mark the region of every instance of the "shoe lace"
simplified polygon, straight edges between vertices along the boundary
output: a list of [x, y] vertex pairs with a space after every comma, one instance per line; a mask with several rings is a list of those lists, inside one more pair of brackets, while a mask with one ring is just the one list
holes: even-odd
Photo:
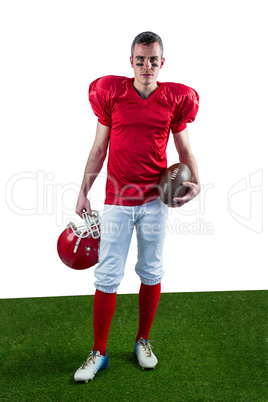
[[81, 368], [83, 369], [89, 364], [92, 362], [94, 365], [95, 363], [95, 361], [98, 356], [97, 355], [96, 353], [95, 355], [93, 351], [92, 351], [88, 353], [90, 354], [89, 355], [85, 362], [83, 364]]
[[147, 356], [147, 357], [151, 357], [152, 355], [152, 347], [149, 342], [150, 341], [146, 341], [142, 338], [140, 338], [139, 342], [143, 347]]

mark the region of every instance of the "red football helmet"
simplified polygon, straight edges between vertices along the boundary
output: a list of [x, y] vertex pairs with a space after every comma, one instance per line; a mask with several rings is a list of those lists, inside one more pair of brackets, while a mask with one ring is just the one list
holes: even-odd
[[81, 270], [94, 266], [98, 261], [98, 257], [100, 237], [100, 217], [98, 211], [93, 211], [92, 216], [89, 216], [87, 212], [82, 213], [84, 224], [77, 227], [72, 222], [68, 224], [66, 229], [61, 234], [58, 239], [57, 246], [58, 255], [63, 262], [65, 264], [69, 267], [77, 270]]

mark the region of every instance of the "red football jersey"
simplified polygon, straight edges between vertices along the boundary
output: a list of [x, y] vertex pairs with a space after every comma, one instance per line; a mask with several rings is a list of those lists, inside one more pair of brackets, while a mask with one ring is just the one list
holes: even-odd
[[167, 167], [166, 147], [168, 142], [170, 130], [174, 133], [182, 131], [186, 128], [186, 123], [194, 121], [199, 105], [199, 97], [196, 91], [191, 88], [181, 84], [171, 83], [158, 83], [159, 87], [148, 99], [142, 99], [136, 91], [133, 85], [134, 78], [129, 78], [117, 76], [106, 76], [93, 81], [89, 88], [89, 98], [93, 111], [101, 124], [111, 127], [107, 173], [106, 193], [105, 204], [127, 205], [131, 206], [144, 204], [155, 199], [159, 196], [156, 186], [162, 173]]

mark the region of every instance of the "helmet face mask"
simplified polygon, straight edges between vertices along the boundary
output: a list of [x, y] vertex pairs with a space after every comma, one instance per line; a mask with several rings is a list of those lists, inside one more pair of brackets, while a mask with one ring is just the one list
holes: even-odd
[[82, 213], [84, 224], [77, 226], [72, 222], [68, 224], [66, 229], [61, 234], [58, 239], [57, 246], [58, 255], [64, 264], [71, 268], [78, 270], [83, 270], [95, 265], [98, 261], [100, 237], [100, 216], [98, 211], [93, 211], [92, 216], [89, 216], [87, 212]]
[[100, 216], [98, 211], [93, 211], [92, 216], [91, 216], [86, 212], [85, 211], [82, 215], [84, 222], [85, 223], [77, 227], [71, 221], [66, 228], [71, 227], [76, 236], [80, 238], [85, 238], [91, 235], [94, 239], [98, 239], [100, 236]]

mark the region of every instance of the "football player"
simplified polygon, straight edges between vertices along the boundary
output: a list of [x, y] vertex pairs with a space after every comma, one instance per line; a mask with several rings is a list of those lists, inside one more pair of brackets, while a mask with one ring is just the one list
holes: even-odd
[[89, 87], [89, 100], [94, 113], [98, 118], [95, 140], [89, 154], [75, 212], [81, 217], [84, 209], [91, 215], [91, 207], [87, 195], [108, 154], [107, 176], [105, 204], [102, 216], [99, 263], [95, 269], [95, 288], [93, 319], [94, 343], [88, 358], [76, 372], [74, 378], [77, 382], [92, 380], [96, 373], [108, 366], [107, 343], [110, 326], [116, 305], [117, 290], [124, 274], [124, 270], [133, 231], [136, 230], [138, 254], [135, 270], [140, 278], [141, 284], [139, 292], [139, 325], [134, 345], [134, 351], [141, 368], [154, 368], [158, 360], [152, 351], [149, 341], [149, 335], [159, 301], [163, 274], [162, 254], [167, 216], [167, 206], [160, 201], [157, 186], [160, 176], [167, 167], [166, 148], [171, 130], [181, 163], [187, 164], [192, 173], [191, 181], [185, 184], [190, 188], [184, 197], [175, 199], [179, 207], [199, 194], [200, 186], [196, 161], [190, 147], [187, 123], [194, 121], [199, 105], [199, 97], [195, 90], [187, 86], [171, 82], [163, 83], [157, 81], [158, 76], [165, 63], [161, 38], [153, 32], [144, 32], [136, 36], [132, 44], [130, 62], [134, 72], [134, 78], [111, 75], [96, 79]]

